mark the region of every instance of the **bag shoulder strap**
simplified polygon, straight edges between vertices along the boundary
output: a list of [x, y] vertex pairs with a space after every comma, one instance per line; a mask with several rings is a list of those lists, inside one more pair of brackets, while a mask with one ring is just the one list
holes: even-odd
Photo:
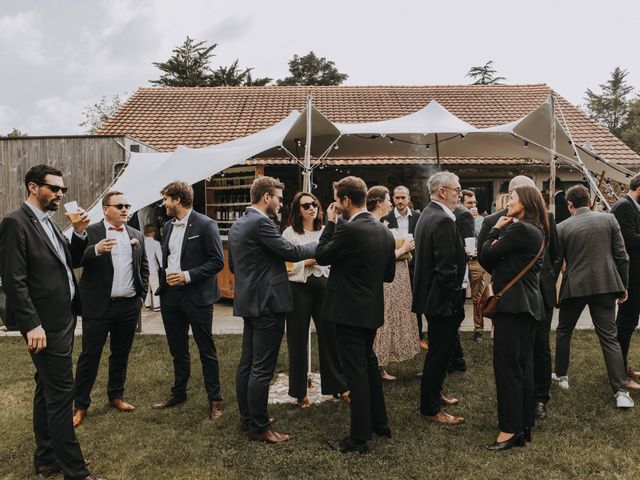
[[545, 244], [544, 237], [540, 249], [534, 258], [525, 266], [523, 270], [518, 273], [518, 275], [511, 280], [496, 296], [496, 297], [500, 298], [525, 274], [529, 271], [539, 258], [544, 250]]

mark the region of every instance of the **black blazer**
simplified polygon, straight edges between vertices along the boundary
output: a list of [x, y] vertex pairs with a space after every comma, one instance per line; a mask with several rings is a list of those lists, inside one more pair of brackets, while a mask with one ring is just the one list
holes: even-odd
[[169, 242], [173, 226], [174, 218], [165, 223], [162, 247], [163, 263], [160, 272], [159, 287], [156, 293], [161, 296], [161, 303], [172, 305], [179, 301], [181, 295], [186, 294], [196, 306], [208, 306], [220, 299], [216, 275], [224, 267], [224, 257], [222, 244], [217, 223], [207, 216], [191, 210], [183, 239], [181, 254], [181, 270], [189, 272], [191, 282], [181, 287], [170, 287], [166, 282], [166, 269], [168, 264], [169, 250]]
[[[86, 306], [84, 310], [84, 317], [95, 318], [101, 318], [107, 310], [110, 302], [114, 271], [111, 253], [96, 256], [95, 245], [106, 237], [105, 223], [101, 221], [88, 227], [82, 264], [84, 268], [79, 285], [79, 291], [82, 304]], [[141, 232], [125, 224], [129, 238], [137, 240], [132, 246], [133, 274], [134, 286], [136, 290], [136, 296], [144, 300], [146, 296], [148, 288], [149, 269], [144, 249], [144, 238]]]
[[476, 238], [475, 229], [475, 224], [473, 216], [469, 210], [464, 206], [459, 204], [453, 211], [456, 218], [455, 224], [458, 231], [460, 237], [463, 241], [464, 245], [464, 238]]
[[[519, 273], [535, 257], [544, 241], [544, 235], [541, 229], [528, 222], [520, 222], [510, 224], [502, 230], [491, 228], [478, 258], [480, 265], [492, 274], [493, 289], [496, 294]], [[498, 303], [495, 313], [528, 314], [537, 320], [542, 320], [544, 316], [544, 305], [540, 285], [540, 272], [542, 268], [543, 260], [542, 255], [527, 273], [507, 291]]]
[[[411, 213], [409, 217], [409, 225], [408, 234], [414, 234], [415, 230], [420, 214], [421, 213], [410, 209]], [[381, 222], [388, 222], [388, 228], [392, 229], [394, 228], [398, 228], [398, 224], [395, 215], [395, 209], [391, 209], [393, 210], [386, 216], [381, 218]]]
[[620, 226], [625, 245], [626, 250], [630, 260], [629, 269], [629, 285], [634, 284], [640, 284], [640, 213], [634, 201], [627, 195], [626, 195], [616, 202], [612, 208], [612, 212], [616, 218]]
[[326, 318], [333, 322], [368, 329], [377, 329], [384, 324], [384, 298], [383, 283], [393, 281], [395, 274], [395, 242], [392, 232], [368, 212], [358, 214], [352, 221], [342, 223], [338, 226], [333, 222], [328, 222], [321, 236], [316, 254], [316, 260], [321, 265], [332, 265], [326, 288], [324, 311]]
[[428, 316], [441, 317], [450, 316], [458, 312], [463, 308], [462, 285], [466, 268], [466, 257], [463, 244], [456, 228], [454, 220], [435, 202], [431, 202], [422, 213], [416, 227], [415, 240], [416, 244], [414, 266], [413, 311], [419, 313], [423, 313]]
[[272, 220], [253, 208], [247, 208], [243, 216], [234, 222], [229, 233], [229, 249], [228, 256], [230, 270], [235, 274], [234, 303], [234, 316], [250, 318], [279, 313], [285, 313], [293, 310], [293, 298], [284, 261], [295, 262], [314, 257], [317, 244], [314, 242], [299, 246], [294, 245], [281, 235], [278, 227]]
[[[80, 304], [78, 295], [71, 301], [67, 272], [64, 265], [58, 256], [47, 234], [31, 209], [27, 205], [23, 205], [5, 217], [0, 225], [0, 275], [2, 275], [2, 285], [6, 295], [7, 323], [17, 326], [23, 334], [41, 325], [46, 333], [61, 331], [70, 326], [69, 322], [74, 322], [73, 314], [80, 314]], [[71, 245], [54, 223], [54, 229], [64, 248], [66, 263], [70, 268], [78, 267], [83, 251], [82, 242], [73, 234]], [[77, 292], [77, 283], [72, 271], [73, 281]]]
[[[540, 287], [544, 302], [546, 308], [553, 308], [557, 303], [557, 295], [556, 284], [562, 265], [562, 260], [559, 247], [557, 229], [555, 219], [553, 214], [548, 211], [548, 217], [550, 228], [550, 240], [545, 250], [542, 269], [540, 273]], [[487, 239], [489, 231], [493, 228], [501, 216], [507, 215], [507, 208], [493, 214], [485, 218], [478, 238], [478, 255]]]

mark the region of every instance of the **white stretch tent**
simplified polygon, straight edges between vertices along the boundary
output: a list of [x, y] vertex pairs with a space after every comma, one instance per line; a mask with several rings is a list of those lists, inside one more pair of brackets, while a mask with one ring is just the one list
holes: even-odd
[[[317, 160], [313, 168], [328, 157], [415, 157], [420, 158], [459, 157], [530, 158], [547, 162], [555, 155], [559, 161], [590, 171], [625, 184], [634, 173], [619, 165], [607, 161], [591, 150], [572, 143], [570, 134], [555, 117], [556, 149], [551, 142], [551, 103], [549, 98], [533, 112], [514, 122], [489, 128], [478, 129], [456, 117], [435, 101], [431, 101], [427, 106], [411, 114], [386, 121], [355, 124], [333, 123], [313, 106], [303, 112], [293, 111], [285, 118], [271, 127], [251, 135], [210, 147], [195, 149], [180, 146], [173, 153], [132, 153], [127, 165], [107, 191], [121, 190], [133, 206], [132, 213], [160, 199], [160, 190], [171, 181], [180, 180], [193, 184], [256, 155], [280, 148], [295, 158], [291, 152], [303, 142], [311, 142], [311, 153]], [[92, 224], [102, 218], [100, 203], [103, 193], [89, 210]]]

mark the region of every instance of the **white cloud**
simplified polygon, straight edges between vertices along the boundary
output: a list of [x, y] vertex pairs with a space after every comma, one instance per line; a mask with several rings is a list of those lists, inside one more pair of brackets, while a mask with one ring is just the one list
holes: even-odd
[[19, 52], [19, 59], [28, 63], [39, 65], [46, 63], [46, 57], [43, 45], [42, 22], [42, 12], [36, 11], [27, 11], [25, 12], [19, 12], [14, 15], [6, 15], [0, 16], [0, 53], [0, 58], [7, 56], [12, 52]]

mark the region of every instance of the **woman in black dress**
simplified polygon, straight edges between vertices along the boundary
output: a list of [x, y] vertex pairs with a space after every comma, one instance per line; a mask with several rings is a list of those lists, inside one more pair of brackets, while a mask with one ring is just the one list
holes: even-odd
[[[493, 363], [497, 393], [499, 426], [500, 432], [495, 442], [488, 446], [488, 450], [505, 450], [515, 446], [524, 446], [526, 441], [531, 441], [531, 430], [534, 420], [533, 348], [536, 323], [544, 317], [543, 299], [539, 286], [539, 276], [543, 261], [542, 253], [532, 266], [499, 300], [493, 319], [494, 329]], [[479, 263], [492, 274], [493, 289], [496, 294], [519, 274], [539, 253], [549, 239], [549, 223], [543, 199], [539, 191], [533, 186], [523, 186], [515, 189], [511, 194], [508, 204], [508, 215], [501, 218], [489, 233], [480, 253]]]

